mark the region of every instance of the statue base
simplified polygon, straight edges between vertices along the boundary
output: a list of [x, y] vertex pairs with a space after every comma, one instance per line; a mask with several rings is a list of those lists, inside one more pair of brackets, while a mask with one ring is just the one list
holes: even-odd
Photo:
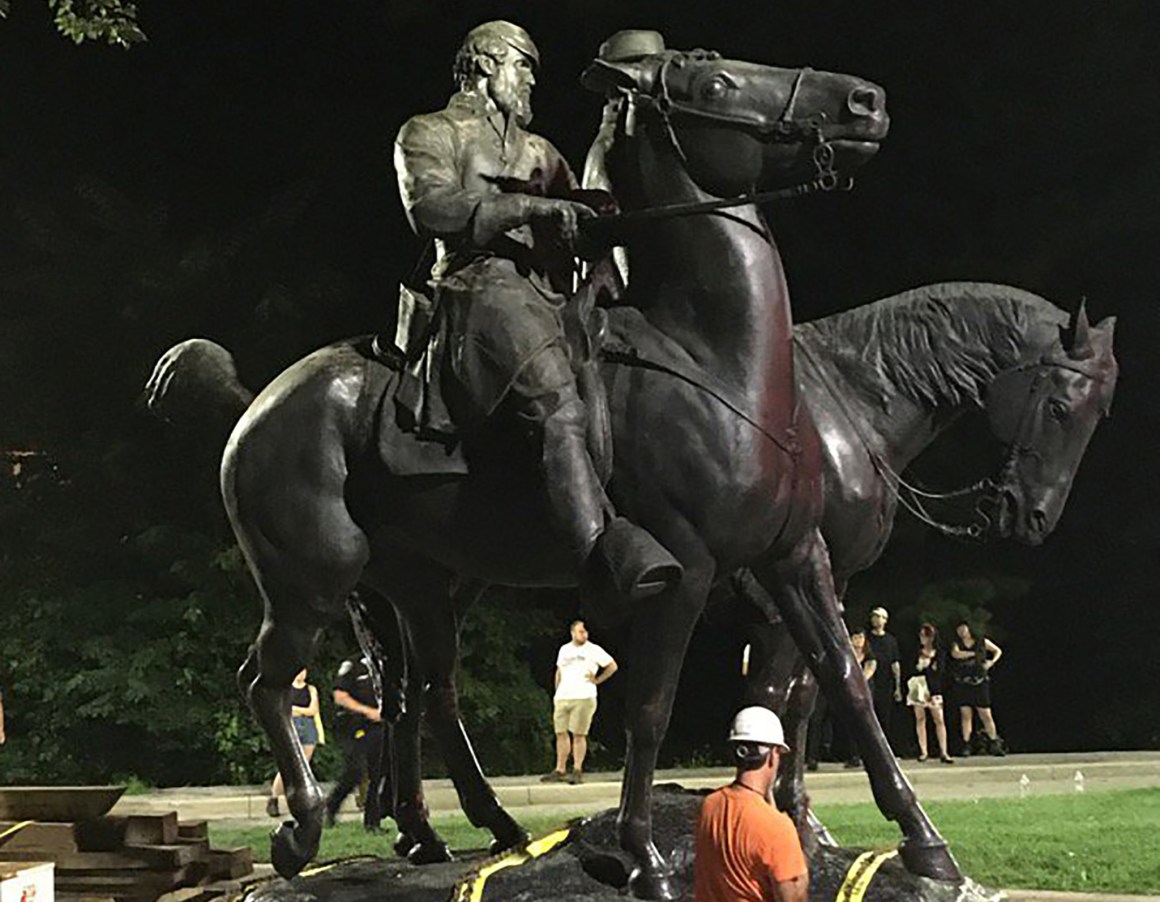
[[[616, 837], [616, 811], [610, 809], [530, 844], [528, 848], [492, 858], [482, 853], [463, 853], [455, 862], [417, 867], [402, 859], [359, 858], [313, 867], [289, 882], [278, 877], [253, 886], [245, 896], [246, 902], [368, 902], [388, 899], [403, 902], [434, 902], [518, 899], [528, 902], [623, 902], [632, 862], [619, 848]], [[875, 851], [821, 846], [810, 860], [811, 902], [1000, 902], [1004, 895], [981, 887], [968, 879], [959, 885], [934, 881], [908, 873], [892, 850]], [[654, 789], [653, 820], [655, 842], [675, 870], [671, 885], [684, 901], [693, 899], [693, 829], [702, 795], [674, 786], [659, 786]]]

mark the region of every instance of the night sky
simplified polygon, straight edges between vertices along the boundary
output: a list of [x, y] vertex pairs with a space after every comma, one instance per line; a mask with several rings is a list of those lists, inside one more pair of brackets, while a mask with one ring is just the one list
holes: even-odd
[[[1008, 654], [995, 674], [996, 717], [1015, 748], [1138, 747], [1160, 745], [1160, 613], [1160, 479], [1157, 475], [1160, 313], [1160, 96], [1154, 59], [1160, 40], [1160, 12], [1152, 2], [838, 2], [692, 3], [564, 0], [519, 3], [365, 0], [334, 3], [140, 0], [140, 24], [151, 40], [131, 50], [72, 44], [54, 32], [43, 0], [14, 0], [11, 19], [0, 22], [0, 218], [0, 443], [5, 448], [54, 447], [114, 412], [135, 423], [136, 392], [159, 353], [175, 341], [199, 333], [229, 345], [252, 383], [268, 379], [302, 352], [347, 334], [370, 331], [385, 320], [392, 291], [420, 251], [401, 214], [391, 162], [393, 135], [408, 116], [442, 106], [451, 90], [450, 61], [466, 29], [500, 16], [525, 25], [538, 42], [544, 63], [535, 94], [535, 124], [578, 168], [599, 118], [599, 101], [579, 87], [577, 75], [608, 33], [623, 27], [657, 27], [675, 48], [706, 47], [740, 59], [857, 73], [886, 87], [892, 132], [849, 195], [807, 198], [768, 212], [788, 269], [796, 319], [809, 319], [932, 281], [971, 279], [1013, 283], [1067, 306], [1086, 295], [1092, 320], [1116, 314], [1120, 380], [1112, 418], [1097, 431], [1058, 529], [1043, 548], [960, 546], [899, 517], [894, 545], [877, 567], [852, 585], [849, 608], [855, 618], [877, 603], [909, 605], [926, 584], [989, 575], [1026, 585], [1020, 602], [994, 604], [996, 636]], [[925, 483], [944, 487], [974, 480], [986, 466], [977, 433], [966, 423], [917, 469]], [[709, 623], [691, 649], [687, 677], [729, 688], [737, 650], [726, 625]], [[677, 737], [702, 719], [721, 720], [720, 700], [686, 688], [673, 723]], [[891, 625], [907, 643], [915, 623], [901, 620]], [[78, 286], [70, 303], [58, 301], [62, 283]]]

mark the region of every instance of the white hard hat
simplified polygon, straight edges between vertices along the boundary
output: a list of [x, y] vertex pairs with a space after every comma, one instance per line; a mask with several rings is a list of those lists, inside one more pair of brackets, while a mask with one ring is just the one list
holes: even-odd
[[739, 711], [733, 720], [729, 740], [733, 742], [749, 742], [778, 747], [788, 750], [785, 740], [783, 726], [778, 716], [768, 708], [761, 706], [750, 706]]

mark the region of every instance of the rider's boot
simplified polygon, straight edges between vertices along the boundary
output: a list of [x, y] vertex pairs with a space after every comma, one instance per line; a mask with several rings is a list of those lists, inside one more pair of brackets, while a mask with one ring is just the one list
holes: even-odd
[[603, 589], [610, 586], [622, 597], [637, 600], [655, 595], [678, 583], [682, 573], [681, 564], [648, 532], [616, 514], [599, 481], [587, 449], [585, 405], [575, 394], [561, 398], [554, 394], [530, 402], [523, 412], [542, 428], [542, 466], [551, 514], [558, 532], [568, 541], [582, 568], [582, 581]]

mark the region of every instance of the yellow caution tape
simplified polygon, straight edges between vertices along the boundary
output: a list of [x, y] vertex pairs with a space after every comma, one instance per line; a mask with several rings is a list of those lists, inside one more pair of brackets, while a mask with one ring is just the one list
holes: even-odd
[[26, 820], [15, 824], [11, 827], [0, 833], [0, 843], [17, 833], [26, 827], [37, 822], [33, 820]]
[[509, 853], [485, 866], [473, 877], [460, 883], [456, 890], [454, 897], [455, 902], [482, 902], [485, 885], [490, 876], [499, 871], [524, 864], [550, 851], [568, 839], [571, 833], [571, 828], [565, 828], [535, 840], [520, 848]]
[[865, 852], [858, 856], [851, 866], [835, 898], [835, 902], [862, 902], [867, 889], [877, 871], [885, 861], [897, 856], [898, 852], [894, 849], [882, 852]]

